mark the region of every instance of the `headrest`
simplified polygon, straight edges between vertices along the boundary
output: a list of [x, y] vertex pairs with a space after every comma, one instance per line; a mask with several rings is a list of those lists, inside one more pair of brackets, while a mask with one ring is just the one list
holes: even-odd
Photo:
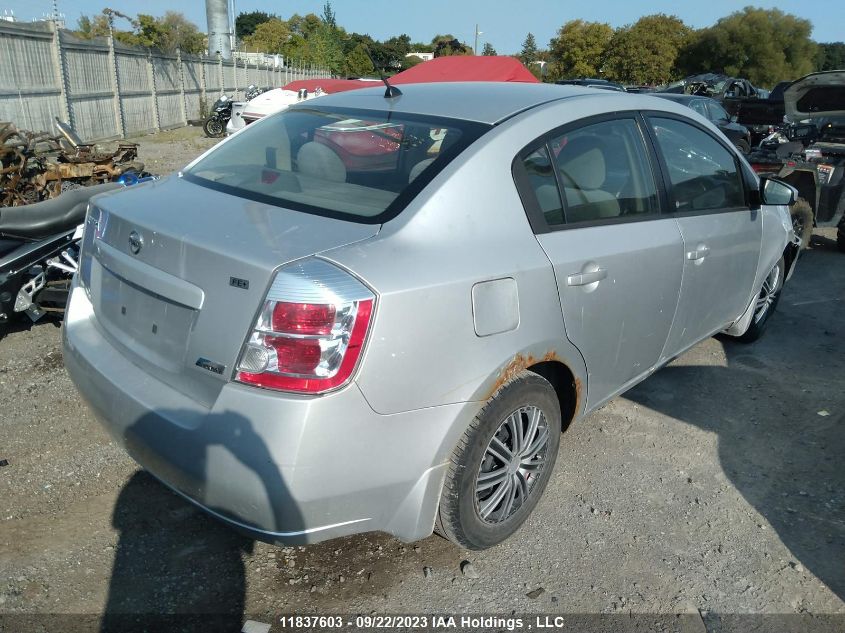
[[606, 178], [606, 170], [605, 147], [603, 141], [596, 136], [584, 135], [570, 140], [561, 150], [557, 158], [557, 163], [565, 181], [564, 186], [588, 190], [601, 188]]
[[346, 182], [346, 168], [340, 157], [330, 148], [323, 144], [315, 142], [308, 142], [301, 147], [297, 156], [297, 163], [299, 172], [306, 175], [325, 180], [336, 182]]

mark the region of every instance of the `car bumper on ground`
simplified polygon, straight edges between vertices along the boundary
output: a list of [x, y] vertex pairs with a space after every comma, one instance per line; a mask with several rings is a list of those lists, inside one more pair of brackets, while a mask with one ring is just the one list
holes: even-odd
[[73, 286], [63, 330], [65, 364], [74, 383], [99, 420], [138, 463], [171, 488], [225, 522], [259, 540], [297, 544], [311, 543], [358, 532], [385, 531], [409, 542], [431, 534], [448, 458], [456, 438], [479, 404], [455, 404], [384, 416], [373, 412], [355, 383], [325, 397], [309, 398], [277, 393], [226, 382], [210, 409], [203, 406], [131, 363], [100, 328], [84, 289]]

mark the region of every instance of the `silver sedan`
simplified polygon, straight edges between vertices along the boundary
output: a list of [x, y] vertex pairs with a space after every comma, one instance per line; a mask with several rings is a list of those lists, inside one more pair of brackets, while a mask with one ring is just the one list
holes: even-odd
[[552, 474], [562, 431], [705, 338], [722, 331], [750, 342], [762, 335], [798, 256], [788, 212], [795, 191], [774, 180], [761, 180], [714, 125], [681, 105], [647, 96], [542, 84], [446, 83], [402, 86], [403, 95], [372, 88], [304, 102], [249, 126], [167, 179], [95, 198], [88, 210], [79, 272], [72, 289], [64, 327], [65, 361], [71, 376], [96, 415], [137, 462], [192, 503], [256, 538], [274, 542], [307, 543], [377, 529], [411, 542], [436, 531], [469, 549], [487, 548], [512, 535], [536, 506]]

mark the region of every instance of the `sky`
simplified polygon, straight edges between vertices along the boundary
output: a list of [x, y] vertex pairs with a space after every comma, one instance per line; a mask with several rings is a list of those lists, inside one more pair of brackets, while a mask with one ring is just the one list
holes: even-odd
[[[615, 27], [634, 22], [643, 15], [658, 13], [675, 14], [691, 27], [699, 28], [711, 25], [718, 19], [751, 4], [766, 8], [775, 8], [809, 19], [814, 24], [813, 39], [820, 42], [845, 40], [845, 0], [778, 0], [603, 0], [599, 2], [564, 0], [529, 0], [525, 2], [492, 0], [331, 0], [338, 24], [350, 32], [365, 33], [380, 40], [407, 32], [413, 41], [430, 41], [434, 35], [450, 33], [472, 46], [474, 41], [476, 25], [481, 33], [478, 38], [479, 50], [489, 41], [500, 54], [511, 54], [519, 51], [527, 33], [532, 31], [540, 48], [545, 48], [560, 26], [572, 19], [606, 22]], [[169, 10], [181, 11], [203, 31], [207, 30], [205, 0], [57, 0], [60, 13], [65, 14], [68, 27], [74, 28], [79, 15], [98, 13], [106, 6], [131, 15], [139, 12], [160, 15]], [[292, 14], [321, 13], [324, 0], [235, 0], [236, 13], [259, 10], [275, 13], [286, 19]], [[0, 0], [0, 14], [11, 9], [18, 19], [27, 21], [50, 13], [53, 0]]]

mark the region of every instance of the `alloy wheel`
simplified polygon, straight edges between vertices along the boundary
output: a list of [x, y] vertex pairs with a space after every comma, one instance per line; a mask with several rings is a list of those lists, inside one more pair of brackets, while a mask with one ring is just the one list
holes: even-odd
[[755, 308], [755, 313], [754, 318], [755, 322], [760, 322], [765, 316], [776, 299], [781, 283], [781, 265], [776, 265], [767, 276], [763, 283]]

